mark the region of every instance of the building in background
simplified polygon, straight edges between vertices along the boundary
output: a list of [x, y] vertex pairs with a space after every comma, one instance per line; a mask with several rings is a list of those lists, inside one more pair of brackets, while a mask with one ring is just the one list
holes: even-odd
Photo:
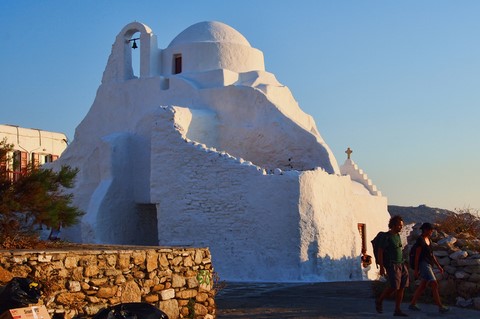
[[15, 180], [25, 173], [30, 164], [34, 167], [38, 167], [46, 163], [56, 161], [66, 148], [68, 144], [66, 135], [62, 133], [48, 131], [30, 128], [25, 128], [13, 125], [0, 125], [0, 140], [13, 145], [13, 151], [8, 153], [6, 157], [0, 161], [0, 169], [8, 173], [10, 179]]

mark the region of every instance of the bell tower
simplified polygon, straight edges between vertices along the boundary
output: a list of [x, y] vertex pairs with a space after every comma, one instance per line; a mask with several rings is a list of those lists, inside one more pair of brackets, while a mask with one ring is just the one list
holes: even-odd
[[[140, 78], [146, 78], [159, 75], [160, 51], [157, 46], [157, 40], [151, 29], [144, 24], [137, 22], [132, 22], [124, 27], [117, 36], [115, 42], [112, 47], [112, 51], [102, 78], [102, 83], [115, 82], [121, 82], [136, 78], [133, 71], [132, 64], [132, 50], [139, 47], [140, 51]], [[137, 33], [141, 35], [137, 38], [132, 38]]]

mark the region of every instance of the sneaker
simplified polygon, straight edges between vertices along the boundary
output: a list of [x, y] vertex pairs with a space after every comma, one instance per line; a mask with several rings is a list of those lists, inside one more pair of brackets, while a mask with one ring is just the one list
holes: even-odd
[[445, 306], [442, 306], [439, 308], [439, 312], [442, 313], [446, 313], [450, 311], [450, 308], [449, 308]]
[[394, 316], [408, 317], [408, 316], [407, 314], [402, 312], [403, 311], [395, 311], [393, 315]]
[[416, 311], [421, 311], [421, 308], [419, 307], [415, 304], [410, 304], [408, 308], [411, 310]]

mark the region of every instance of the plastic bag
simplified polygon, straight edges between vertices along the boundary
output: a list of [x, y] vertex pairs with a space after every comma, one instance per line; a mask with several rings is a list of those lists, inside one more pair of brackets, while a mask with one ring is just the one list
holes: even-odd
[[106, 308], [97, 313], [92, 319], [168, 319], [168, 316], [163, 312], [154, 306], [150, 304], [146, 303], [124, 303], [120, 304]]
[[25, 307], [29, 305], [38, 303], [41, 293], [39, 284], [28, 278], [15, 277], [0, 291], [0, 314], [10, 309], [20, 308]]

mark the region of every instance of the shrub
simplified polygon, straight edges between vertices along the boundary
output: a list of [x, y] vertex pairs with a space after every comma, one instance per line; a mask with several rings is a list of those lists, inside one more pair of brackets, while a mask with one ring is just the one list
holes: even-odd
[[452, 234], [467, 234], [473, 237], [477, 237], [480, 233], [480, 222], [479, 211], [474, 209], [468, 208], [461, 209], [455, 209], [455, 214], [449, 216], [437, 221], [437, 229], [446, 233]]

